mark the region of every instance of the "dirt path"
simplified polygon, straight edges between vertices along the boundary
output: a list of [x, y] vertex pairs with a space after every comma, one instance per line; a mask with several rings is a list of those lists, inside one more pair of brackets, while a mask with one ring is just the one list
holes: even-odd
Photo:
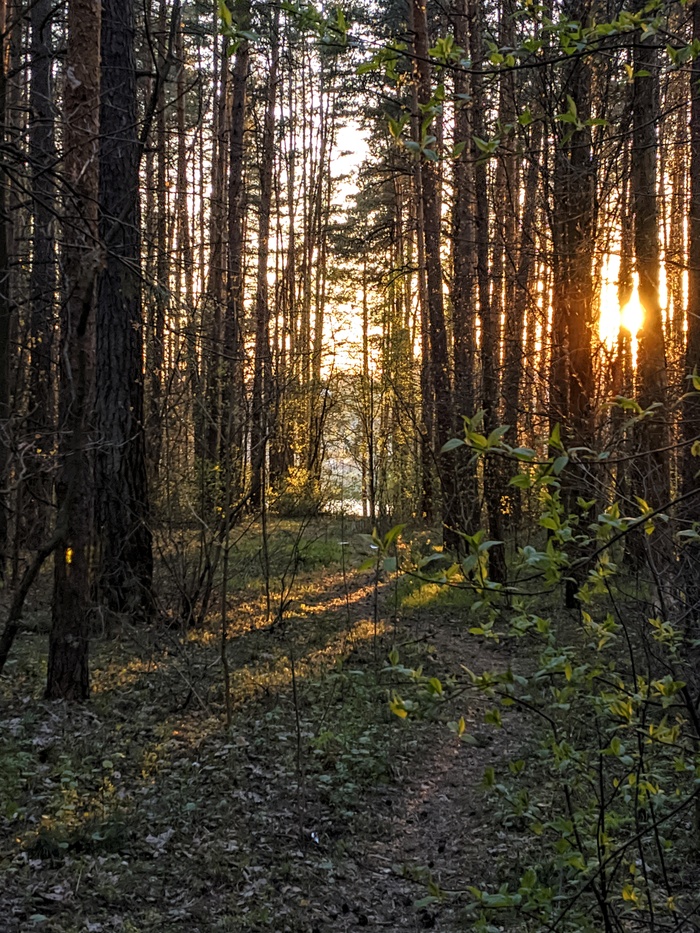
[[[367, 796], [362, 829], [355, 834], [348, 827], [347, 857], [340, 860], [325, 890], [320, 889], [309, 905], [319, 921], [311, 928], [320, 931], [341, 930], [347, 932], [371, 928], [395, 932], [437, 929], [445, 933], [464, 929], [463, 904], [474, 899], [465, 891], [469, 884], [481, 885], [493, 880], [496, 859], [506, 852], [505, 835], [495, 826], [481, 785], [485, 768], [506, 761], [523, 741], [523, 735], [514, 736], [508, 728], [494, 732], [483, 726], [484, 701], [470, 694], [455, 706], [456, 715], [464, 715], [468, 731], [478, 736], [479, 745], [465, 744], [441, 724], [420, 722], [403, 724], [413, 739], [394, 761], [395, 786], [378, 788]], [[435, 648], [433, 666], [440, 671], [459, 673], [463, 664], [475, 670], [507, 666], [509, 658], [505, 647], [485, 648], [465, 633], [464, 620], [431, 613], [418, 620], [418, 635]], [[431, 880], [448, 896], [430, 900]]]

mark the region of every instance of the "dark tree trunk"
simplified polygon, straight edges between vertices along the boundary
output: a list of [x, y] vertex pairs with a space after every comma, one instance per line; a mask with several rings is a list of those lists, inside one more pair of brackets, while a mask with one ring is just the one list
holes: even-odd
[[227, 206], [226, 175], [228, 159], [230, 120], [229, 115], [229, 71], [228, 40], [224, 36], [217, 59], [219, 77], [218, 92], [215, 96], [214, 128], [211, 189], [209, 278], [207, 295], [209, 317], [204, 330], [209, 342], [209, 351], [205, 356], [206, 408], [206, 427], [204, 433], [202, 455], [210, 466], [218, 462], [221, 444], [222, 338], [223, 334], [224, 270], [226, 259], [225, 219]]
[[425, 256], [425, 231], [423, 219], [422, 170], [421, 164], [417, 161], [414, 173], [414, 208], [416, 228], [417, 279], [421, 342], [420, 373], [421, 416], [420, 435], [420, 460], [421, 480], [420, 495], [421, 499], [420, 514], [426, 522], [433, 522], [435, 515], [434, 486], [435, 398], [431, 371], [430, 326]]
[[[248, 41], [243, 39], [238, 46], [234, 61], [232, 80], [233, 96], [230, 129], [230, 147], [228, 213], [228, 280], [226, 316], [223, 328], [222, 442], [221, 456], [225, 480], [231, 486], [231, 498], [226, 501], [234, 501], [241, 494], [243, 481], [245, 413], [244, 360], [245, 346], [244, 273], [245, 191], [244, 179], [245, 125], [247, 107], [247, 87], [250, 53]], [[240, 29], [247, 29], [250, 11], [245, 0], [238, 0], [235, 11], [236, 21]]]
[[662, 407], [652, 416], [644, 419], [639, 426], [638, 439], [639, 451], [643, 454], [637, 462], [636, 493], [657, 508], [668, 500], [670, 484], [666, 401], [667, 381], [665, 343], [659, 292], [660, 258], [657, 194], [657, 164], [658, 152], [656, 126], [659, 113], [658, 86], [658, 56], [654, 36], [643, 38], [639, 31], [635, 34], [633, 64], [635, 75], [633, 87], [633, 141], [631, 157], [631, 185], [634, 216], [634, 241], [636, 266], [639, 282], [639, 299], [645, 317], [638, 335], [638, 364], [639, 402], [645, 408], [656, 402]]
[[[481, 332], [482, 407], [484, 414], [484, 429], [487, 434], [499, 425], [499, 336], [500, 322], [497, 305], [492, 305], [490, 289], [489, 250], [490, 234], [486, 160], [479, 152], [477, 145], [473, 143], [475, 198], [475, 234], [476, 264]], [[485, 134], [483, 115], [486, 109], [482, 77], [479, 73], [484, 61], [482, 11], [478, 0], [469, 2], [469, 26], [471, 54], [475, 69], [472, 76], [472, 118], [474, 138], [483, 138]], [[498, 462], [492, 457], [486, 457], [484, 463], [484, 499], [487, 507], [489, 536], [492, 540], [502, 541], [502, 491], [503, 480]], [[490, 551], [490, 573], [494, 580], [501, 582], [506, 578], [505, 556], [503, 546]]]
[[139, 148], [136, 130], [136, 81], [133, 46], [134, 34], [134, 5], [126, 0], [102, 0], [102, 39], [100, 182], [100, 234], [106, 250], [105, 265], [99, 279], [96, 329], [97, 503], [101, 556], [99, 594], [109, 610], [143, 618], [150, 615], [152, 603], [152, 538], [148, 523], [149, 516], [143, 414], [144, 381], [143, 364], [143, 326], [140, 281]]
[[65, 202], [64, 254], [65, 294], [61, 317], [61, 365], [59, 391], [59, 450], [61, 461], [56, 483], [56, 498], [60, 513], [65, 512], [65, 537], [55, 553], [54, 585], [46, 696], [50, 699], [86, 700], [89, 692], [88, 656], [89, 560], [92, 502], [89, 463], [87, 453], [87, 417], [94, 376], [94, 320], [97, 274], [100, 262], [98, 243], [98, 147], [100, 92], [100, 32], [101, 10], [99, 0], [71, 0], [68, 7], [67, 65], [73, 77], [65, 86], [65, 172], [70, 193]]
[[[453, 415], [449, 357], [445, 321], [441, 251], [441, 229], [439, 173], [436, 161], [425, 159], [421, 168], [423, 220], [425, 243], [425, 256], [429, 328], [430, 370], [435, 399], [437, 445], [440, 450], [453, 434]], [[415, 60], [414, 67], [418, 91], [418, 104], [424, 107], [430, 104], [432, 94], [426, 9], [421, 0], [411, 0]], [[442, 491], [445, 543], [453, 549], [457, 544], [455, 508], [454, 456], [450, 454], [443, 454], [438, 451], [438, 462]], [[430, 135], [430, 125], [426, 129]]]
[[[553, 235], [554, 261], [552, 399], [550, 418], [552, 424], [561, 423], [563, 440], [569, 446], [590, 446], [593, 442], [593, 412], [594, 382], [591, 349], [591, 333], [593, 325], [593, 250], [595, 234], [594, 211], [595, 179], [589, 120], [591, 116], [591, 67], [587, 58], [579, 57], [564, 66], [562, 109], [575, 111], [576, 122], [563, 122], [558, 129], [559, 139], [555, 153], [554, 176]], [[562, 480], [562, 495], [565, 506], [570, 513], [574, 513], [577, 498], [591, 492], [584, 487], [585, 474], [572, 462]], [[564, 12], [566, 16], [585, 25], [587, 13], [583, 0], [571, 0]], [[566, 606], [575, 607], [576, 582], [569, 580], [566, 586]], [[553, 447], [552, 454], [558, 457], [560, 450]]]
[[[452, 215], [452, 289], [455, 425], [457, 437], [463, 432], [463, 416], [471, 417], [476, 413], [477, 405], [475, 398], [475, 344], [476, 322], [474, 291], [475, 268], [474, 255], [474, 178], [471, 147], [472, 131], [470, 107], [468, 103], [471, 89], [467, 71], [460, 69], [455, 72], [454, 84], [455, 102], [454, 136], [456, 144], [465, 146], [454, 167], [454, 199]], [[467, 451], [457, 451], [457, 493], [460, 529], [471, 534], [479, 521], [480, 505], [476, 468]], [[469, 44], [467, 0], [457, 0], [454, 9], [454, 34], [457, 45], [466, 52]]]
[[[700, 58], [695, 58], [691, 69], [691, 101], [690, 124], [691, 151], [690, 166], [690, 205], [688, 223], [688, 287], [686, 359], [685, 366], [687, 374], [700, 373]], [[686, 445], [684, 449], [682, 469], [683, 494], [690, 493], [699, 487], [700, 458], [694, 455], [692, 445], [700, 436], [700, 393], [688, 384], [684, 404], [683, 432]], [[683, 510], [684, 517], [691, 521], [700, 521], [700, 494], [685, 504]], [[695, 0], [692, 8], [693, 40], [700, 42], [700, 0]]]
[[[11, 411], [11, 385], [10, 381], [11, 359], [12, 302], [11, 304], [8, 232], [8, 210], [6, 185], [4, 181], [0, 187], [0, 431], [3, 435], [0, 440], [0, 582], [4, 582], [9, 549], [9, 498], [6, 490], [10, 463], [9, 446], [5, 435], [8, 430]], [[0, 139], [4, 143], [7, 125], [7, 56], [6, 52], [8, 11], [7, 0], [0, 0], [0, 30], [2, 37], [0, 44], [0, 54], [2, 58], [0, 65]]]
[[[686, 351], [685, 366], [687, 375], [700, 373], [700, 58], [695, 58], [691, 67], [690, 82], [690, 200], [688, 222], [688, 289]], [[680, 515], [687, 523], [700, 522], [700, 459], [695, 455], [694, 446], [700, 438], [700, 394], [693, 384], [688, 384], [683, 404], [683, 439], [685, 443], [681, 460], [681, 492], [688, 497], [680, 508]], [[700, 563], [700, 547], [697, 542], [690, 541], [682, 548], [683, 579], [687, 609], [686, 631], [690, 645], [697, 644], [700, 614], [700, 581], [697, 576]], [[694, 42], [700, 42], [700, 0], [695, 0], [692, 7], [692, 36]], [[697, 695], [700, 672], [697, 647], [690, 647], [694, 691]]]
[[[559, 129], [560, 141], [555, 154], [554, 257], [554, 320], [553, 325], [554, 373], [552, 422], [562, 422], [568, 443], [588, 445], [592, 442], [592, 406], [594, 390], [591, 344], [593, 301], [593, 268], [595, 175], [592, 158], [590, 126], [584, 125], [591, 115], [591, 70], [587, 58], [578, 58], [564, 69], [565, 85], [564, 110], [569, 99], [573, 101], [580, 126], [564, 122]], [[581, 0], [573, 0], [565, 13], [573, 19], [585, 23], [585, 10]]]
[[31, 38], [32, 56], [29, 135], [33, 206], [33, 251], [30, 284], [30, 345], [31, 349], [28, 412], [28, 426], [32, 433], [32, 445], [35, 450], [34, 473], [28, 478], [25, 503], [26, 545], [32, 548], [38, 547], [47, 535], [51, 496], [51, 483], [46, 466], [49, 451], [53, 446], [53, 423], [55, 399], [52, 366], [55, 325], [57, 277], [54, 220], [56, 194], [53, 175], [56, 159], [54, 132], [55, 110], [53, 100], [51, 29], [53, 13], [52, 0], [38, 0], [31, 6]]

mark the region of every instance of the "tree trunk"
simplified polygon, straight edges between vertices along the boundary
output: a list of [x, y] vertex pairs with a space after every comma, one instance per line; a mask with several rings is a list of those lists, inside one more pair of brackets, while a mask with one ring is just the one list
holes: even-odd
[[33, 206], [33, 251], [30, 282], [30, 343], [31, 347], [28, 426], [32, 433], [32, 445], [35, 451], [34, 474], [28, 478], [25, 526], [27, 530], [26, 543], [29, 548], [37, 548], [47, 535], [51, 496], [51, 483], [46, 467], [49, 450], [53, 447], [53, 418], [55, 401], [52, 374], [52, 362], [55, 325], [57, 276], [54, 222], [56, 192], [52, 174], [56, 159], [54, 128], [51, 31], [53, 12], [52, 0], [39, 0], [31, 6], [31, 30], [32, 64], [30, 94], [30, 119], [29, 135]]
[[[230, 129], [229, 195], [228, 208], [228, 283], [226, 317], [223, 330], [223, 344], [224, 352], [222, 398], [222, 439], [221, 460], [224, 465], [224, 480], [231, 485], [232, 493], [229, 501], [234, 502], [242, 492], [244, 453], [245, 407], [244, 382], [243, 378], [245, 345], [244, 280], [245, 187], [244, 183], [245, 125], [247, 106], [247, 85], [250, 53], [248, 40], [242, 39], [237, 49], [234, 62], [232, 81], [233, 98]], [[236, 22], [240, 29], [247, 29], [250, 12], [246, 0], [239, 0], [235, 9]]]
[[[437, 445], [440, 450], [453, 434], [453, 414], [449, 356], [445, 321], [441, 251], [441, 228], [439, 175], [436, 161], [426, 159], [421, 166], [423, 222], [424, 229], [429, 329], [430, 371], [435, 399]], [[412, 24], [414, 39], [414, 71], [417, 84], [419, 106], [428, 108], [432, 97], [431, 76], [426, 9], [421, 0], [411, 0]], [[454, 456], [437, 452], [442, 492], [442, 506], [445, 544], [454, 549], [457, 544], [455, 508]], [[429, 136], [431, 128], [429, 124], [426, 129]]]
[[[455, 71], [454, 84], [455, 101], [454, 142], [464, 147], [454, 166], [454, 200], [452, 214], [452, 293], [454, 376], [456, 431], [458, 437], [463, 430], [463, 418], [476, 415], [477, 404], [475, 398], [474, 374], [476, 321], [474, 291], [475, 266], [474, 193], [474, 177], [471, 146], [472, 135], [471, 112], [468, 102], [471, 90], [468, 73], [461, 68]], [[468, 452], [457, 450], [457, 491], [460, 528], [472, 534], [479, 522], [480, 506], [476, 469]], [[456, 0], [454, 11], [454, 35], [457, 45], [466, 52], [469, 46], [468, 21], [468, 9], [466, 0]]]
[[[504, 400], [503, 420], [511, 429], [508, 436], [511, 444], [518, 445], [521, 428], [521, 407], [523, 403], [522, 383], [525, 377], [524, 365], [525, 351], [525, 320], [527, 307], [533, 305], [534, 268], [536, 255], [535, 240], [535, 223], [537, 211], [537, 182], [539, 177], [542, 137], [542, 128], [539, 122], [533, 129], [530, 138], [530, 159], [524, 185], [520, 243], [512, 304], [506, 304], [504, 344], [505, 360], [502, 391]], [[511, 486], [508, 493], [510, 522], [511, 526], [517, 527], [520, 517], [520, 489]], [[530, 328], [535, 322], [531, 319], [529, 323]]]
[[[473, 146], [475, 197], [475, 242], [481, 340], [482, 407], [484, 414], [484, 430], [488, 434], [498, 426], [500, 323], [498, 309], [500, 303], [492, 304], [490, 291], [489, 246], [490, 241], [487, 178], [487, 163], [474, 141]], [[482, 77], [479, 73], [484, 61], [482, 11], [478, 0], [471, 0], [468, 7], [471, 56], [475, 71], [472, 75], [472, 118], [474, 138], [483, 138], [485, 134], [483, 115], [486, 109]], [[502, 516], [502, 491], [503, 479], [499, 464], [492, 456], [484, 459], [484, 499], [487, 507], [489, 537], [496, 541], [503, 541]], [[506, 572], [504, 547], [499, 547], [490, 551], [490, 573], [494, 580], [503, 582]]]
[[[688, 295], [687, 312], [686, 375], [700, 373], [700, 59], [696, 57], [692, 63], [690, 77], [690, 166], [689, 170], [690, 196], [688, 223]], [[696, 454], [695, 446], [700, 438], [700, 392], [692, 383], [687, 385], [683, 405], [682, 431], [685, 444], [681, 459], [681, 490], [686, 499], [680, 509], [680, 517], [689, 524], [700, 521], [700, 459]], [[690, 541], [682, 548], [683, 579], [687, 609], [686, 631], [689, 645], [697, 644], [700, 613], [700, 582], [698, 578], [698, 567], [700, 560], [700, 547], [697, 542]], [[692, 37], [694, 42], [700, 42], [700, 0], [694, 0], [692, 7]], [[694, 691], [697, 696], [700, 667], [698, 663], [698, 648], [690, 647]]]
[[[156, 148], [156, 220], [155, 253], [156, 281], [153, 296], [149, 306], [149, 328], [150, 338], [147, 343], [147, 368], [150, 384], [147, 431], [147, 451], [150, 478], [153, 484], [158, 478], [162, 451], [163, 433], [163, 389], [165, 362], [165, 329], [169, 287], [167, 244], [168, 240], [169, 217], [167, 191], [167, 162], [166, 109], [164, 88], [168, 48], [166, 0], [160, 0], [157, 28], [158, 41], [156, 48], [154, 66], [159, 73], [155, 138]], [[171, 29], [178, 28], [178, 23], [173, 23]]]
[[271, 381], [270, 316], [268, 278], [269, 246], [274, 158], [274, 140], [279, 62], [279, 10], [276, 9], [272, 26], [272, 39], [270, 69], [268, 74], [262, 142], [262, 163], [260, 167], [260, 209], [258, 239], [258, 259], [255, 313], [255, 347], [252, 398], [251, 437], [251, 505], [255, 508], [260, 508], [263, 498], [265, 478], [265, 465], [268, 440], [268, 412], [270, 403]]
[[[10, 291], [10, 265], [9, 260], [7, 187], [4, 182], [0, 187], [0, 431], [5, 435], [8, 430], [11, 411], [11, 336], [13, 312]], [[4, 583], [9, 549], [9, 497], [6, 490], [10, 465], [9, 445], [3, 436], [0, 445], [0, 583]], [[0, 0], [0, 56], [0, 139], [4, 144], [7, 126], [7, 57], [6, 44], [8, 40], [7, 29], [7, 0]]]
[[666, 400], [667, 380], [664, 332], [659, 292], [660, 254], [657, 197], [657, 176], [656, 163], [658, 154], [656, 124], [659, 115], [657, 50], [652, 37], [643, 38], [640, 31], [634, 37], [633, 142], [631, 157], [631, 183], [634, 218], [634, 241], [636, 269], [639, 281], [639, 299], [645, 317], [638, 335], [638, 358], [639, 402], [645, 408], [657, 402], [662, 407], [639, 424], [638, 451], [643, 455], [638, 459], [635, 492], [656, 508], [668, 500], [670, 484]]
[[67, 72], [64, 101], [65, 115], [65, 170], [69, 194], [65, 200], [64, 256], [65, 294], [61, 317], [61, 367], [59, 391], [60, 466], [56, 484], [56, 498], [59, 509], [66, 511], [66, 533], [55, 554], [54, 586], [46, 695], [49, 699], [85, 700], [89, 694], [88, 649], [89, 567], [88, 557], [92, 504], [89, 464], [86, 451], [90, 394], [94, 377], [94, 320], [97, 272], [101, 261], [98, 240], [98, 211], [100, 72], [100, 40], [101, 6], [99, 0], [70, 0], [68, 11]]
[[152, 539], [150, 531], [143, 414], [143, 326], [140, 277], [139, 146], [136, 131], [136, 80], [133, 45], [134, 17], [133, 4], [124, 0], [102, 0], [100, 195], [100, 234], [106, 250], [106, 261], [99, 279], [96, 331], [97, 506], [101, 554], [99, 593], [109, 611], [148, 618], [152, 607]]

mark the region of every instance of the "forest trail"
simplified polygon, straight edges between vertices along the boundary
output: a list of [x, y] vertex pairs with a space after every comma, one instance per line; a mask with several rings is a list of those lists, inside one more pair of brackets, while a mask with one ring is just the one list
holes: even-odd
[[[3, 933], [20, 933], [33, 928], [60, 933], [248, 933], [325, 933], [373, 928], [391, 931], [458, 930], [468, 884], [489, 882], [505, 849], [480, 785], [485, 768], [500, 761], [523, 739], [505, 730], [481, 735], [484, 703], [465, 693], [448, 711], [440, 708], [440, 720], [462, 716], [478, 744], [462, 743], [442, 721], [398, 719], [387, 708], [394, 675], [383, 666], [395, 632], [382, 620], [374, 643], [374, 592], [371, 574], [320, 572], [301, 577], [284, 623], [267, 628], [253, 617], [250, 594], [234, 597], [229, 608], [234, 624], [229, 649], [235, 715], [230, 735], [222, 727], [217, 631], [190, 633], [182, 643], [162, 632], [127, 658], [124, 642], [100, 644], [95, 656], [94, 700], [83, 709], [27, 700], [31, 670], [17, 680], [3, 717], [5, 787], [0, 858], [6, 882], [0, 900]], [[480, 644], [466, 633], [466, 610], [425, 606], [400, 617], [395, 633], [403, 664], [424, 664], [426, 672], [440, 676], [508, 665], [507, 648]], [[387, 583], [379, 589], [379, 620], [391, 618], [394, 596]], [[295, 662], [296, 694], [289, 677], [291, 657]]]

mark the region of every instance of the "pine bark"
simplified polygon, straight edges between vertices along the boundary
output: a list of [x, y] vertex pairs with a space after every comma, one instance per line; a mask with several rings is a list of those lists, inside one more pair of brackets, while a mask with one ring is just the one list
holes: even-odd
[[[7, 186], [4, 182], [0, 187], [0, 430], [4, 435], [0, 441], [0, 580], [4, 584], [9, 551], [9, 517], [10, 507], [9, 496], [6, 490], [10, 463], [10, 449], [7, 437], [11, 412], [11, 372], [12, 342], [11, 337], [13, 312], [11, 296], [10, 258], [9, 254]], [[0, 140], [5, 141], [7, 126], [8, 79], [7, 70], [7, 40], [8, 0], [0, 0], [0, 57]]]
[[[490, 229], [487, 178], [487, 162], [473, 141], [475, 201], [475, 236], [476, 270], [481, 330], [480, 360], [481, 364], [481, 403], [483, 411], [483, 428], [488, 435], [499, 423], [500, 365], [499, 358], [500, 302], [492, 302], [489, 260]], [[483, 138], [485, 134], [483, 115], [487, 108], [481, 71], [484, 61], [482, 10], [478, 0], [471, 0], [469, 7], [469, 30], [472, 60], [475, 68], [472, 77], [472, 117], [474, 138]], [[502, 505], [503, 480], [498, 462], [493, 457], [486, 457], [484, 463], [484, 499], [487, 507], [489, 538], [499, 542], [503, 540]], [[505, 579], [505, 559], [503, 547], [491, 550], [489, 571], [494, 580], [501, 582]]]
[[274, 154], [275, 117], [279, 66], [279, 11], [276, 11], [272, 27], [272, 38], [270, 68], [268, 73], [262, 143], [262, 162], [260, 168], [260, 207], [258, 237], [258, 258], [255, 311], [255, 340], [251, 430], [251, 505], [258, 509], [262, 504], [265, 480], [265, 466], [268, 441], [268, 430], [271, 423], [269, 416], [272, 377], [270, 336], [269, 332], [270, 314], [268, 272]]
[[98, 210], [101, 4], [98, 0], [71, 0], [68, 7], [67, 75], [64, 99], [65, 121], [64, 139], [65, 149], [64, 167], [69, 193], [65, 200], [64, 253], [65, 296], [61, 315], [61, 363], [59, 393], [60, 463], [55, 492], [59, 513], [65, 512], [65, 536], [55, 553], [54, 584], [46, 695], [48, 699], [86, 700], [89, 692], [88, 655], [88, 616], [90, 593], [89, 560], [92, 502], [87, 443], [90, 396], [94, 380], [94, 322], [97, 274], [101, 260], [98, 239]]
[[[690, 200], [688, 222], [688, 285], [686, 355], [685, 364], [686, 374], [700, 373], [700, 58], [695, 58], [691, 67], [690, 130]], [[683, 438], [685, 442], [682, 463], [682, 494], [692, 494], [699, 486], [700, 459], [694, 454], [693, 445], [700, 437], [700, 393], [691, 385], [687, 385], [687, 393], [684, 399], [683, 417]], [[700, 521], [700, 494], [684, 503], [683, 514], [688, 521]], [[700, 0], [695, 0], [692, 7], [693, 40], [700, 43]]]
[[51, 0], [38, 0], [31, 6], [31, 40], [32, 56], [30, 98], [29, 152], [32, 177], [33, 221], [33, 251], [30, 280], [30, 361], [28, 415], [28, 426], [32, 434], [32, 446], [35, 452], [34, 474], [28, 478], [25, 522], [27, 530], [26, 543], [29, 548], [37, 547], [47, 535], [51, 496], [51, 482], [46, 466], [49, 451], [53, 446], [55, 391], [52, 369], [54, 346], [57, 276], [54, 217], [56, 193], [54, 177], [56, 162], [52, 69], [53, 53], [51, 39], [53, 8]]
[[[230, 129], [230, 152], [228, 206], [228, 272], [226, 316], [223, 328], [222, 440], [221, 461], [224, 465], [224, 476], [231, 489], [231, 498], [226, 501], [235, 501], [242, 492], [244, 463], [245, 399], [244, 372], [245, 337], [244, 282], [245, 194], [244, 176], [245, 126], [247, 107], [247, 87], [250, 58], [249, 42], [241, 38], [235, 55], [232, 78], [232, 92], [233, 96]], [[245, 0], [240, 0], [235, 9], [236, 21], [241, 29], [247, 29], [250, 11]]]
[[[454, 197], [452, 215], [452, 294], [455, 424], [457, 437], [463, 430], [463, 418], [475, 416], [477, 408], [475, 393], [475, 343], [476, 323], [474, 285], [475, 279], [474, 178], [471, 140], [473, 133], [469, 101], [471, 89], [468, 72], [459, 67], [454, 76], [455, 107], [454, 130], [454, 143], [464, 147], [454, 166]], [[462, 530], [472, 534], [479, 521], [480, 503], [475, 465], [465, 451], [457, 451], [457, 489], [460, 526]], [[454, 11], [454, 35], [456, 43], [466, 54], [469, 47], [468, 8], [466, 0], [456, 0]]]
[[633, 62], [635, 74], [633, 88], [633, 140], [631, 156], [631, 186], [634, 217], [634, 241], [635, 261], [639, 282], [639, 299], [645, 317], [638, 335], [638, 367], [639, 401], [644, 409], [657, 402], [661, 407], [639, 425], [638, 449], [641, 455], [637, 463], [636, 493], [655, 507], [663, 505], [669, 498], [670, 479], [666, 401], [667, 387], [666, 352], [659, 290], [660, 262], [659, 222], [657, 196], [657, 168], [658, 148], [656, 125], [659, 115], [658, 54], [653, 37], [643, 37], [641, 32], [635, 32]]
[[[421, 165], [423, 222], [425, 243], [425, 263], [426, 267], [430, 373], [435, 398], [436, 432], [438, 451], [438, 463], [442, 494], [442, 512], [445, 542], [450, 547], [456, 547], [458, 540], [456, 533], [454, 463], [454, 457], [440, 452], [453, 433], [453, 415], [451, 379], [444, 305], [441, 241], [440, 190], [437, 162], [426, 158]], [[418, 102], [421, 107], [429, 106], [432, 96], [431, 75], [426, 8], [421, 0], [411, 0], [413, 34], [414, 38], [414, 69], [418, 92]], [[430, 124], [426, 130], [430, 135]]]
[[134, 12], [132, 0], [102, 0], [101, 58], [100, 233], [106, 252], [104, 267], [99, 278], [96, 330], [97, 508], [101, 555], [99, 590], [105, 606], [113, 612], [146, 618], [151, 614], [153, 565], [146, 469], [144, 418], [143, 325], [140, 278], [139, 145], [136, 130], [136, 77], [134, 59]]

